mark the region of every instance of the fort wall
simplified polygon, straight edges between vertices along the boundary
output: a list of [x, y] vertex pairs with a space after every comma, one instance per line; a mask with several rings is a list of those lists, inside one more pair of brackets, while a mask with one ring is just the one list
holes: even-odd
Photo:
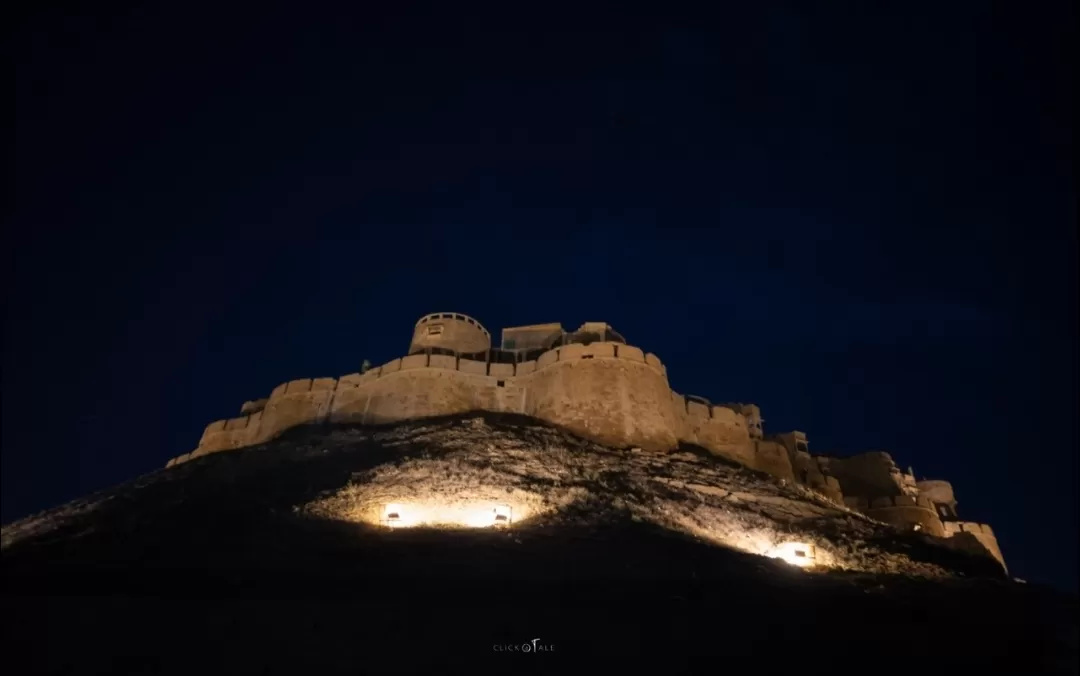
[[408, 353], [411, 355], [427, 348], [441, 348], [463, 353], [476, 353], [491, 349], [491, 335], [476, 319], [457, 313], [434, 313], [421, 318], [415, 326]]
[[262, 422], [263, 412], [231, 419], [215, 421], [206, 427], [196, 450], [189, 455], [195, 457], [225, 450], [231, 450], [258, 443], [258, 437]]
[[661, 451], [676, 448], [678, 441], [676, 430], [677, 418], [670, 406], [670, 388], [654, 355], [646, 355], [638, 362], [639, 351], [622, 351], [622, 346], [614, 343], [593, 343], [589, 345], [572, 344], [541, 354], [533, 373], [523, 377], [526, 395], [524, 413], [565, 427], [587, 438], [615, 446], [634, 446], [649, 450]]
[[756, 467], [753, 444], [746, 418], [742, 415], [724, 406], [715, 406], [704, 398], [692, 396], [684, 396], [671, 391], [670, 401], [676, 421], [676, 433], [679, 440], [698, 445], [721, 457], [752, 467]]
[[916, 483], [920, 494], [926, 496], [936, 503], [950, 504], [955, 506], [956, 502], [952, 485], [948, 481], [934, 480], [924, 480]]
[[972, 537], [991, 555], [998, 561], [1007, 572], [1007, 568], [998, 542], [994, 533], [989, 525], [972, 522], [945, 521], [944, 526], [945, 537]]
[[808, 487], [838, 503], [843, 503], [843, 493], [839, 481], [836, 477], [825, 474], [816, 459], [806, 451], [792, 451], [789, 446], [787, 449], [792, 460], [792, 468], [797, 482]]
[[248, 401], [243, 404], [241, 408], [241, 413], [247, 415], [257, 413], [263, 410], [268, 400], [266, 398], [252, 401]]
[[957, 517], [956, 502], [952, 486], [949, 482], [938, 480], [924, 480], [916, 483], [918, 494], [928, 498], [934, 503], [936, 511], [942, 519], [955, 520]]
[[849, 496], [844, 498], [845, 504], [864, 513], [870, 517], [903, 529], [912, 529], [917, 525], [922, 532], [939, 537], [944, 537], [946, 533], [944, 526], [935, 509], [932, 501], [925, 496], [894, 495], [871, 498]]
[[588, 344], [567, 344], [540, 354], [534, 362], [496, 363], [443, 354], [418, 353], [396, 359], [364, 372], [333, 378], [299, 379], [276, 386], [257, 414], [210, 424], [192, 457], [263, 443], [294, 427], [325, 422], [367, 424], [379, 424], [479, 410], [522, 413], [556, 424], [597, 442], [619, 447], [636, 447], [657, 451], [674, 450], [680, 442], [694, 443], [724, 458], [789, 479], [793, 477], [790, 463], [779, 458], [771, 447], [756, 450], [746, 417], [726, 406], [715, 406], [700, 397], [685, 397], [671, 392], [662, 362], [654, 355], [621, 343], [599, 342]]
[[420, 353], [397, 359], [362, 373], [333, 378], [301, 379], [277, 385], [258, 414], [209, 424], [194, 456], [266, 442], [293, 427], [321, 422], [375, 424], [478, 410], [525, 413], [558, 424], [595, 441], [620, 446], [637, 446], [653, 450], [671, 450], [677, 445], [674, 415], [669, 405], [670, 392], [660, 361], [653, 355], [617, 343], [569, 344], [541, 354], [537, 360], [519, 363], [491, 363], [449, 355]]
[[789, 455], [786, 448], [781, 444], [775, 441], [765, 440], [754, 440], [754, 468], [790, 482], [794, 482], [795, 478]]
[[744, 417], [751, 438], [756, 439], [760, 439], [764, 437], [762, 427], [763, 421], [759, 407], [753, 404], [733, 403], [722, 403], [721, 407], [727, 408]]
[[332, 378], [297, 379], [279, 386], [273, 391], [262, 412], [262, 424], [255, 438], [256, 443], [261, 443], [277, 436], [286, 430], [298, 426], [317, 423], [325, 420], [338, 381]]
[[884, 452], [869, 452], [847, 458], [833, 458], [821, 459], [820, 464], [828, 469], [828, 473], [837, 478], [844, 495], [865, 496], [886, 496], [901, 495], [905, 493], [902, 480], [902, 474], [889, 454]]

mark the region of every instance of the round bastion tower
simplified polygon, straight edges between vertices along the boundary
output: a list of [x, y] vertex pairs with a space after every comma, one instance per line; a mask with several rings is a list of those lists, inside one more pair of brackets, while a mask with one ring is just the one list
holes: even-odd
[[468, 354], [488, 351], [491, 346], [491, 335], [476, 319], [457, 313], [433, 313], [423, 317], [416, 323], [408, 354], [422, 353], [429, 348], [439, 348], [457, 353]]
[[952, 485], [948, 481], [934, 480], [924, 480], [917, 482], [919, 494], [928, 498], [934, 505], [937, 512], [942, 520], [957, 520], [956, 502]]

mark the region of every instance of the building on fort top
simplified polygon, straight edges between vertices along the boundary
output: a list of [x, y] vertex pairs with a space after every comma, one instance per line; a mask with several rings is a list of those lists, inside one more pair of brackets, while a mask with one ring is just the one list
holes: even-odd
[[870, 452], [846, 458], [810, 455], [808, 436], [800, 430], [766, 435], [759, 406], [741, 403], [714, 404], [704, 397], [679, 394], [671, 389], [666, 369], [658, 357], [630, 344], [606, 322], [586, 322], [572, 332], [555, 323], [504, 328], [498, 348], [492, 346], [491, 334], [477, 319], [458, 313], [444, 312], [425, 315], [416, 322], [406, 356], [341, 377], [292, 380], [276, 387], [268, 397], [243, 403], [241, 417], [213, 422], [205, 430], [196, 449], [169, 461], [167, 467], [209, 454], [265, 443], [293, 427], [324, 423], [374, 425], [477, 411], [508, 412], [527, 415], [565, 428], [585, 438], [614, 447], [633, 447], [656, 452], [672, 451], [683, 445], [695, 445], [718, 457], [808, 488], [835, 502], [892, 525], [941, 537], [958, 537], [990, 552], [1004, 566], [1003, 558], [990, 526], [958, 520], [952, 486], [941, 480], [916, 481], [913, 471], [901, 472], [887, 452]]

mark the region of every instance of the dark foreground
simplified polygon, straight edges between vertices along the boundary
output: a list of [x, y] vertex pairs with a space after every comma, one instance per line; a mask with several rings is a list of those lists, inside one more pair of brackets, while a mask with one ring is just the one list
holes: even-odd
[[317, 556], [280, 565], [270, 560], [256, 569], [194, 557], [174, 566], [162, 560], [64, 563], [61, 558], [6, 556], [3, 568], [3, 654], [13, 673], [94, 674], [293, 673], [450, 673], [489, 667], [507, 673], [542, 671], [607, 673], [612, 669], [660, 668], [666, 673], [911, 673], [1076, 673], [1077, 601], [1036, 587], [995, 580], [926, 581], [838, 574], [812, 575], [778, 562], [721, 550], [635, 524], [556, 535], [524, 531], [492, 533], [400, 532], [386, 536], [360, 532], [350, 551], [321, 549]]

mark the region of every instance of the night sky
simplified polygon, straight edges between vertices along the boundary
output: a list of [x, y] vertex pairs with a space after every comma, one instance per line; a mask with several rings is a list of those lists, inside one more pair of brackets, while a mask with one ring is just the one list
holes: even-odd
[[767, 432], [803, 430], [816, 454], [885, 450], [920, 477], [952, 480], [962, 518], [992, 524], [1014, 576], [1077, 589], [1077, 234], [1072, 3], [936, 3], [928, 13], [910, 4], [850, 3], [759, 4], [702, 15], [590, 9], [562, 15], [526, 3], [513, 14], [374, 14], [372, 2], [351, 16], [265, 4], [253, 13], [200, 12], [183, 3], [164, 9], [26, 12], [4, 30], [15, 90], [4, 259], [2, 518], [6, 522], [151, 471], [196, 445], [204, 427], [289, 379], [343, 375], [405, 354], [415, 320], [428, 312], [457, 311], [476, 317], [491, 330], [530, 323], [603, 321], [665, 362], [673, 388], [682, 393], [761, 405]]

